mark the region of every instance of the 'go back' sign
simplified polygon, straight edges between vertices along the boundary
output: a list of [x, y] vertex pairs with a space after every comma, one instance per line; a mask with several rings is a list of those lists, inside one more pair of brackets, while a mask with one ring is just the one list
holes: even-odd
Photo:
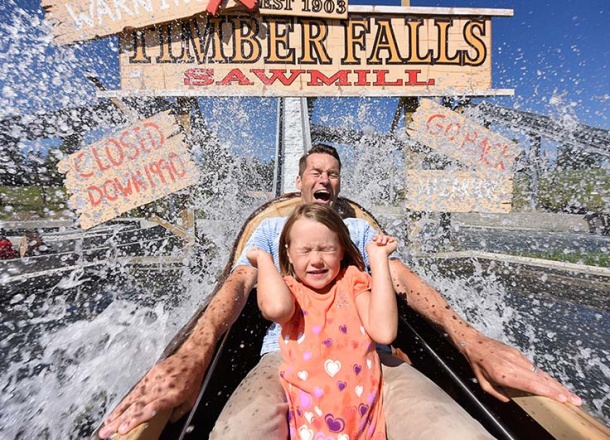
[[467, 118], [428, 99], [422, 99], [418, 109], [413, 115], [413, 120], [408, 129], [411, 138], [454, 161], [463, 169], [433, 170], [407, 170], [406, 187], [406, 208], [418, 211], [454, 212], [485, 212], [510, 213], [512, 197], [512, 170], [513, 164], [520, 151], [514, 142], [495, 133]]

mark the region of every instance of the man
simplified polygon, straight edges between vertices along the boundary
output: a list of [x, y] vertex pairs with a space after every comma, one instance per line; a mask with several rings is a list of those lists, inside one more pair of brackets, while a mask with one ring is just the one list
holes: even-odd
[[[174, 408], [172, 420], [177, 420], [194, 405], [202, 380], [212, 358], [216, 342], [239, 316], [256, 281], [257, 271], [247, 264], [238, 264], [222, 287], [213, 298], [189, 337], [174, 355], [155, 365], [109, 417], [99, 436], [104, 438], [117, 431], [124, 434], [155, 415], [158, 411]], [[437, 291], [427, 284], [398, 260], [392, 260], [390, 269], [397, 294], [407, 298], [411, 307], [443, 330], [469, 362], [481, 387], [487, 392], [503, 401], [509, 400], [499, 387], [506, 386], [580, 406], [581, 400], [548, 375], [538, 369], [517, 350], [483, 335], [459, 317]], [[416, 438], [449, 438], [463, 428], [465, 432], [476, 432], [482, 438], [489, 438], [487, 433], [441, 390], [413, 368], [405, 364], [384, 366], [384, 412], [393, 416], [387, 419], [388, 438], [406, 438], [409, 432]], [[285, 438], [287, 405], [285, 401], [277, 401], [277, 387], [281, 387], [277, 378], [278, 354], [271, 353], [263, 356], [260, 363], [247, 377], [231, 399], [220, 418], [215, 431], [220, 438], [243, 437], [243, 419], [231, 426], [232, 417], [246, 416], [255, 418], [258, 423], [256, 434], [250, 436], [256, 438]], [[334, 206], [340, 191], [340, 160], [335, 148], [324, 145], [316, 145], [301, 159], [297, 186], [305, 203], [320, 203]], [[257, 394], [264, 400], [244, 400], [243, 395], [249, 395], [254, 380], [266, 392]], [[238, 433], [227, 432], [238, 427]]]

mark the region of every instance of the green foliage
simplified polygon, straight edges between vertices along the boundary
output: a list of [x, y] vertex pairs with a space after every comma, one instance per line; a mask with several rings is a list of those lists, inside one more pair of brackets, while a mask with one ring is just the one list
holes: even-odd
[[[602, 169], [590, 169], [586, 170], [568, 170], [551, 172], [539, 178], [538, 189], [538, 205], [540, 209], [552, 212], [582, 212], [586, 211], [603, 212], [610, 212], [610, 171]], [[520, 211], [529, 206], [528, 195], [529, 177], [519, 173], [514, 179], [513, 200], [513, 211]]]
[[610, 173], [602, 169], [591, 169], [589, 170], [570, 170], [553, 172], [539, 180], [539, 206], [552, 212], [568, 211], [575, 212], [580, 210], [591, 211], [606, 211], [610, 208], [602, 197], [610, 198]]
[[556, 166], [558, 170], [587, 170], [593, 168], [599, 168], [603, 159], [601, 156], [579, 149], [577, 149], [567, 146], [558, 148]]
[[513, 191], [512, 206], [512, 210], [518, 212], [523, 211], [529, 206], [528, 191], [529, 181], [529, 177], [523, 174], [517, 174], [513, 179]]
[[610, 267], [610, 256], [607, 252], [597, 251], [589, 251], [585, 254], [577, 251], [559, 250], [552, 250], [554, 251], [540, 252], [519, 253], [519, 256], [534, 258], [557, 261], [601, 267]]
[[25, 186], [0, 186], [0, 219], [9, 219], [15, 212], [41, 216], [47, 216], [50, 211], [62, 211], [67, 209], [67, 202], [68, 196], [65, 189], [61, 187]]

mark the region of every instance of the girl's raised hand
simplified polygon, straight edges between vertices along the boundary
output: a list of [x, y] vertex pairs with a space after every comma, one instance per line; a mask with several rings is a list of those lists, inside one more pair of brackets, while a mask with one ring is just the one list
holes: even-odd
[[370, 255], [371, 253], [375, 254], [379, 251], [385, 252], [385, 256], [391, 255], [397, 248], [398, 242], [394, 237], [385, 235], [384, 234], [380, 234], [373, 237], [372, 241], [367, 244], [367, 251]]
[[259, 256], [263, 255], [265, 252], [258, 248], [254, 247], [252, 247], [247, 251], [246, 256], [248, 260], [253, 267], [258, 268], [258, 260]]

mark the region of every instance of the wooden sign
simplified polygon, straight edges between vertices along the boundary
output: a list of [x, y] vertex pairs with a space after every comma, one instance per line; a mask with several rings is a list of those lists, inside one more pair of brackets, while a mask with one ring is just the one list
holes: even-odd
[[345, 20], [325, 20], [295, 17], [229, 15], [220, 18], [203, 15], [120, 35], [121, 92], [102, 92], [100, 96], [156, 95], [163, 96], [423, 96], [454, 94], [473, 96], [500, 94], [512, 94], [512, 90], [491, 90], [491, 18], [483, 15], [495, 10], [463, 10], [464, 15], [456, 15], [459, 10], [451, 8], [389, 8], [361, 6]]
[[485, 173], [470, 171], [427, 170], [408, 170], [406, 182], [406, 207], [415, 211], [438, 212], [470, 212], [493, 213], [509, 213], [511, 209], [512, 197], [512, 179], [510, 175], [490, 176]]
[[260, 0], [259, 11], [261, 15], [280, 15], [301, 16], [321, 18], [347, 18], [348, 10], [348, 0]]
[[428, 99], [422, 99], [419, 108], [413, 115], [413, 121], [407, 130], [411, 138], [431, 148], [436, 152], [443, 154], [465, 166], [481, 170], [485, 170], [496, 173], [510, 172], [514, 161], [520, 151], [515, 142], [507, 139], [481, 126], [459, 114]]
[[[128, 28], [139, 28], [192, 16], [206, 11], [210, 0], [41, 0], [41, 6], [45, 11], [45, 19], [51, 22], [54, 26], [55, 43], [63, 44], [71, 43], [119, 33]], [[234, 0], [229, 0], [223, 10], [239, 9], [240, 5]]]
[[69, 204], [79, 212], [81, 227], [87, 229], [116, 217], [136, 207], [146, 204], [198, 182], [199, 172], [184, 143], [184, 136], [172, 115], [167, 111], [156, 115], [110, 135], [69, 156], [58, 164], [59, 171], [66, 174], [66, 187], [72, 194]]

